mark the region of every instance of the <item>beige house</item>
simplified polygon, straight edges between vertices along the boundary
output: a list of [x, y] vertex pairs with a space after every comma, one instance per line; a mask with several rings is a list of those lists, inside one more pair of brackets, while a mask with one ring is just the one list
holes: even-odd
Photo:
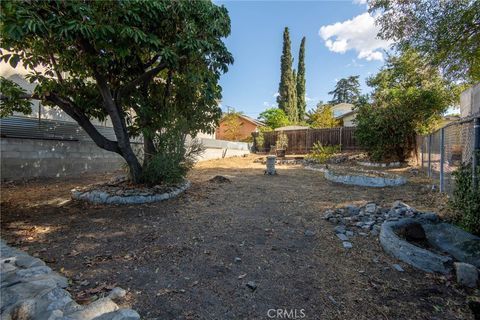
[[332, 108], [333, 116], [338, 120], [342, 120], [344, 128], [345, 127], [354, 127], [355, 125], [354, 121], [356, 116], [356, 112], [357, 111], [353, 110], [354, 106], [353, 104], [347, 103], [339, 103], [339, 104], [332, 106]]

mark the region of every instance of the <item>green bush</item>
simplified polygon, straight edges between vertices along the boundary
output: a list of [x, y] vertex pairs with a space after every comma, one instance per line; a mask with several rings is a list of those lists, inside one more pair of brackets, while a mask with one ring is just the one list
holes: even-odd
[[160, 182], [167, 184], [175, 184], [181, 182], [185, 177], [187, 173], [194, 165], [198, 156], [204, 152], [204, 147], [198, 140], [194, 139], [185, 144], [185, 137], [177, 132], [167, 132], [162, 134], [161, 139], [156, 139], [156, 153], [152, 155], [143, 171], [143, 180], [148, 184], [156, 184]]
[[324, 146], [320, 143], [318, 142], [313, 145], [311, 152], [305, 158], [308, 160], [323, 164], [333, 155], [341, 151], [341, 147], [340, 145], [330, 146]]
[[[455, 180], [455, 187], [452, 199], [450, 201], [451, 208], [457, 213], [456, 218], [456, 223], [457, 223], [466, 230], [472, 233], [480, 236], [480, 187], [479, 185], [475, 191], [472, 184], [472, 168], [470, 164], [468, 165], [463, 165], [453, 173]], [[477, 168], [477, 175], [480, 175], [480, 168]]]
[[408, 158], [414, 149], [416, 138], [415, 123], [407, 113], [400, 107], [392, 105], [388, 108], [381, 108], [366, 104], [359, 107], [356, 119], [357, 128], [355, 134], [359, 144], [365, 148], [373, 161], [403, 161]]

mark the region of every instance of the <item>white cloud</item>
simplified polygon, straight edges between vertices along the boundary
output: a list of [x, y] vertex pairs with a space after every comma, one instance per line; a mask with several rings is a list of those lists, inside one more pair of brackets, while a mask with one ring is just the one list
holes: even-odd
[[279, 96], [280, 94], [277, 92], [273, 94], [274, 99], [275, 98]]
[[367, 0], [353, 0], [353, 3], [355, 4], [364, 5], [362, 4], [367, 4]]
[[344, 53], [349, 50], [356, 50], [358, 59], [364, 59], [368, 61], [377, 60], [383, 60], [383, 55], [382, 50], [390, 48], [391, 42], [377, 38], [379, 27], [375, 25], [375, 17], [366, 12], [349, 20], [335, 23], [330, 25], [322, 26], [319, 31], [319, 35], [325, 42], [325, 44], [330, 51], [338, 53]]

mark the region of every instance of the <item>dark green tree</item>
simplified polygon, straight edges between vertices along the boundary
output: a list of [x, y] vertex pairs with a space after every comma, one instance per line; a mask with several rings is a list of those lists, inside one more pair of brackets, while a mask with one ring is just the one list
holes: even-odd
[[277, 98], [278, 107], [284, 111], [292, 122], [297, 122], [298, 118], [297, 105], [296, 107], [297, 102], [295, 97], [296, 85], [293, 79], [293, 73], [292, 68], [293, 60], [291, 52], [291, 44], [288, 27], [286, 27], [284, 31], [283, 38], [283, 48], [281, 58], [281, 75], [278, 92], [279, 94]]
[[307, 38], [303, 37], [301, 43], [299, 53], [299, 58], [297, 70], [296, 88], [298, 117], [299, 121], [304, 121], [306, 109], [306, 81], [305, 58], [305, 44]]
[[[230, 21], [227, 10], [208, 1], [120, 1], [114, 3], [103, 1], [1, 1], [0, 13], [2, 42], [1, 60], [15, 67], [19, 61], [30, 71], [29, 80], [38, 84], [33, 95], [22, 94], [16, 86], [2, 84], [2, 111], [17, 105], [20, 111], [25, 111], [25, 104], [15, 102], [21, 98], [42, 100], [42, 104], [58, 107], [75, 120], [100, 148], [117, 153], [125, 159], [134, 182], [146, 181], [145, 176], [168, 180], [168, 163], [176, 164], [179, 174], [184, 174], [185, 147], [184, 140], [187, 134], [194, 136], [200, 131], [212, 132], [222, 114], [217, 102], [221, 97], [221, 89], [217, 81], [234, 60], [222, 41], [230, 32]], [[91, 118], [102, 120], [108, 117], [112, 120], [116, 141], [109, 140], [92, 125]], [[133, 151], [130, 139], [137, 136], [144, 136], [144, 153], [139, 156]]]
[[432, 66], [441, 67], [444, 75], [451, 80], [461, 80], [474, 83], [480, 81], [480, 1], [464, 0], [452, 0], [448, 1], [434, 0], [417, 1], [413, 0], [369, 0], [369, 12], [382, 12], [376, 16], [376, 21], [381, 27], [379, 34], [381, 38], [394, 41], [396, 47], [401, 50], [410, 47], [416, 49]]
[[332, 104], [345, 103], [350, 103], [355, 104], [360, 95], [360, 91], [359, 76], [351, 76], [347, 78], [342, 78], [337, 82], [334, 90], [328, 93], [329, 94], [333, 95], [333, 99], [329, 102]]
[[356, 106], [357, 114], [355, 121], [357, 125], [356, 137], [361, 145], [366, 148], [372, 158], [377, 161], [392, 160], [398, 160], [403, 161], [410, 156], [415, 147], [417, 134], [426, 133], [432, 121], [441, 115], [455, 100], [458, 91], [447, 81], [441, 75], [438, 68], [433, 67], [414, 50], [409, 49], [396, 56], [392, 56], [387, 59], [386, 64], [376, 75], [368, 79], [368, 85], [374, 88], [371, 104], [365, 96], [361, 98]]

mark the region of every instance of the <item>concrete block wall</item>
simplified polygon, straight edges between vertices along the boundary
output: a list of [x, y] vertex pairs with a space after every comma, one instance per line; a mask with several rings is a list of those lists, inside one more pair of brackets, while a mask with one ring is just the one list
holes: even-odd
[[81, 141], [63, 141], [8, 138], [3, 138], [0, 140], [1, 164], [1, 180], [12, 180], [27, 179], [37, 177], [62, 177], [72, 175], [78, 175], [84, 173], [99, 173], [110, 172], [121, 168], [124, 162], [122, 158], [117, 154], [100, 149], [93, 142]]
[[[8, 138], [1, 138], [0, 142], [1, 170], [1, 180], [18, 180], [39, 177], [62, 177], [79, 175], [85, 173], [103, 173], [116, 171], [122, 168], [124, 161], [120, 156], [97, 147], [94, 142], [86, 141], [66, 141]], [[250, 153], [248, 144], [208, 139], [202, 139], [206, 148], [205, 152], [198, 161], [222, 158], [224, 154], [227, 157], [244, 155]], [[143, 145], [134, 143], [134, 149], [140, 150]]]

